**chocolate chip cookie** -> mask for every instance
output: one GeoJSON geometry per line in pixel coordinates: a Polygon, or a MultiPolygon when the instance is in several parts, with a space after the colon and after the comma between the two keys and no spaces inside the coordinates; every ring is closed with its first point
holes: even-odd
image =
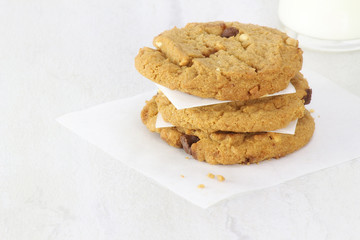
{"type": "Polygon", "coordinates": [[[267,94],[275,93],[286,88],[291,78],[302,68],[302,51],[298,46],[298,42],[278,30],[251,24],[244,24],[236,22],[211,22],[209,23],[191,23],[182,28],[174,28],[165,32],[154,38],[153,43],[156,49],[144,47],[140,50],[135,60],[135,66],[141,74],[153,81],[171,89],[175,89],[204,98],[215,98],[221,100],[243,101],[251,99],[256,99],[267,94]]]}
{"type": "Polygon", "coordinates": [[[304,104],[306,98],[311,98],[308,94],[309,88],[307,81],[303,77],[299,72],[291,81],[296,89],[296,93],[263,98],[245,101],[232,102],[207,106],[177,110],[174,106],[161,91],[155,98],[159,111],[162,115],[165,121],[172,123],[173,125],[189,129],[199,129],[206,132],[226,131],[239,132],[248,132],[271,131],[286,127],[290,122],[299,118],[303,117],[305,110],[304,104]]]}
{"type": "Polygon", "coordinates": [[[147,103],[141,114],[142,120],[149,130],[160,133],[161,138],[166,141],[169,145],[180,148],[182,147],[188,153],[192,155],[195,159],[213,164],[243,164],[254,163],[273,158],[279,158],[291,153],[305,146],[310,140],[313,134],[315,127],[314,121],[309,112],[306,110],[303,118],[299,119],[296,129],[296,133],[292,135],[266,132],[248,133],[220,132],[209,133],[199,130],[188,129],[180,127],[165,128],[157,129],[155,127],[156,116],[158,112],[155,97],[147,103]]]}

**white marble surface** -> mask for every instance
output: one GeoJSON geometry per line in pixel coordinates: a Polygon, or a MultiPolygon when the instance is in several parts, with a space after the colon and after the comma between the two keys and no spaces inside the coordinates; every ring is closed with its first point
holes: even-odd
{"type": "MultiPolygon", "coordinates": [[[[267,189],[237,196],[229,201],[204,210],[192,205],[122,164],[60,126],[54,119],[62,114],[119,98],[131,96],[154,88],[152,84],[140,76],[133,67],[133,59],[140,47],[151,44],[153,36],[174,25],[181,26],[190,21],[203,21],[219,19],[249,22],[278,27],[276,12],[277,1],[256,0],[234,1],[227,0],[221,1],[124,1],[108,0],[20,1],[2,0],[0,4],[0,224],[0,239],[20,240],[25,239],[258,239],[358,239],[360,219],[359,203],[360,199],[360,162],[356,160],[267,189]]],[[[304,51],[304,66],[320,73],[352,92],[360,96],[360,52],[346,53],[325,53],[304,51]]]]}

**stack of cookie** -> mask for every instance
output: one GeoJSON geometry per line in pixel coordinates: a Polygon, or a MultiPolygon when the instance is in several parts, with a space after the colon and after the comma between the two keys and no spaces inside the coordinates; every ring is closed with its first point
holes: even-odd
{"type": "Polygon", "coordinates": [[[309,142],[313,134],[315,126],[314,121],[304,106],[311,101],[311,90],[300,71],[302,64],[302,52],[296,40],[275,29],[249,24],[243,24],[235,22],[213,22],[209,23],[191,23],[180,29],[176,28],[164,32],[155,38],[153,43],[156,48],[141,48],[135,60],[136,68],[141,74],[153,81],[168,88],[203,98],[212,98],[231,101],[219,104],[178,110],[161,91],[148,102],[141,113],[142,120],[149,130],[160,133],[161,138],[172,146],[182,148],[196,159],[213,164],[223,164],[254,163],[267,159],[282,157],[299,149],[309,142]],[[298,118],[295,134],[285,134],[273,132],[286,126],[298,118]],[[156,128],[156,119],[160,112],[164,120],[174,125],[174,127],[156,128]],[[267,97],[288,87],[290,82],[295,88],[297,93],[267,97]]]}

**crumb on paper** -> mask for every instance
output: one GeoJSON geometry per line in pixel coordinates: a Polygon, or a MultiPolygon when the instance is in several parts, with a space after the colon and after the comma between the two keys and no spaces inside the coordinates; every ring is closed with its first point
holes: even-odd
{"type": "Polygon", "coordinates": [[[205,185],[203,184],[200,184],[196,187],[203,189],[201,188],[205,188],[205,185]]]}
{"type": "Polygon", "coordinates": [[[316,111],[314,109],[310,109],[310,113],[314,113],[316,111]]]}
{"type": "Polygon", "coordinates": [[[320,118],[320,115],[316,116],[319,118],[320,118]]]}
{"type": "Polygon", "coordinates": [[[208,177],[213,179],[214,177],[215,179],[215,175],[211,173],[208,173],[207,177],[208,175],[208,177]]]}
{"type": "Polygon", "coordinates": [[[186,159],[190,159],[187,155],[185,158],[186,159]]]}
{"type": "Polygon", "coordinates": [[[217,175],[217,179],[221,182],[225,181],[225,178],[221,175],[217,175]]]}
{"type": "Polygon", "coordinates": [[[181,178],[184,178],[184,175],[180,175],[181,178]]]}

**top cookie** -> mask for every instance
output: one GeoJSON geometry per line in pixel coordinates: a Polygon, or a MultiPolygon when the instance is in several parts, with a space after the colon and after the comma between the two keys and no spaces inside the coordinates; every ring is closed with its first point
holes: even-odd
{"type": "Polygon", "coordinates": [[[212,22],[208,23],[191,23],[180,29],[176,28],[165,32],[154,38],[154,45],[157,49],[141,48],[135,60],[135,66],[140,73],[151,80],[169,88],[178,90],[201,97],[223,100],[241,101],[258,98],[264,95],[274,93],[286,88],[291,78],[302,68],[302,51],[298,46],[298,42],[285,34],[275,29],[249,24],[243,24],[236,22],[212,22]]]}

